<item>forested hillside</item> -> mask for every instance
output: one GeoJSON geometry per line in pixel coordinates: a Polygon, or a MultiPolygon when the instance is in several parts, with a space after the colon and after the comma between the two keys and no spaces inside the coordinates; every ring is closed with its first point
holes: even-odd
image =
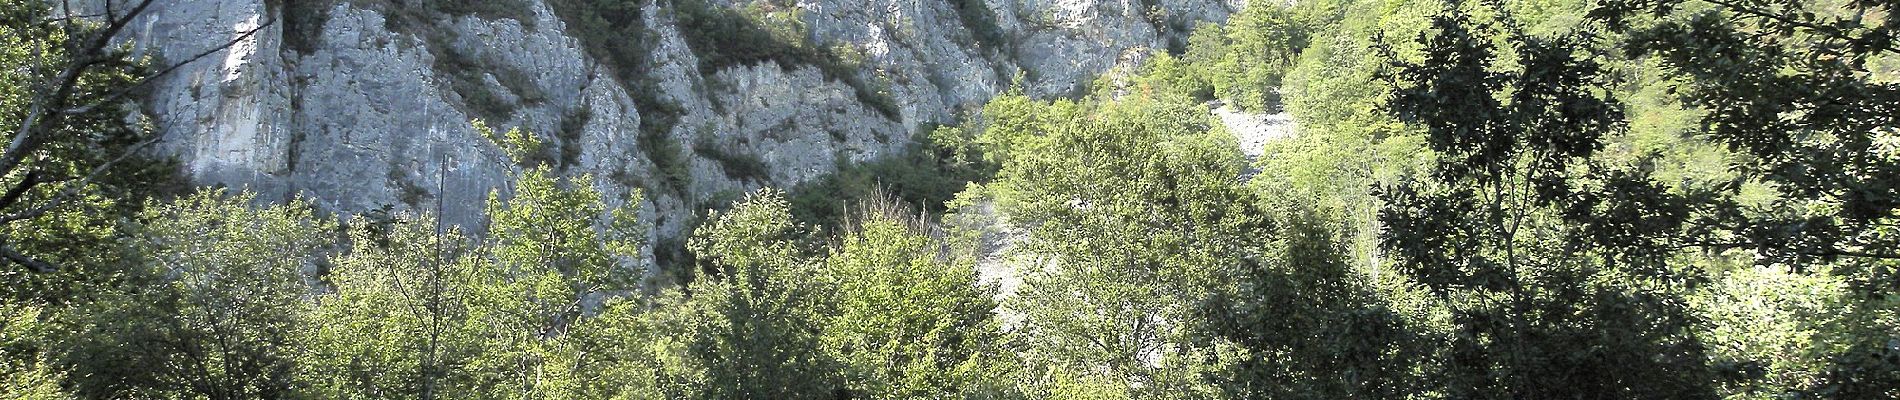
{"type": "MultiPolygon", "coordinates": [[[[711,140],[689,147],[639,132],[592,148],[517,116],[468,121],[475,155],[503,160],[492,185],[412,187],[405,206],[355,212],[322,203],[357,192],[280,198],[204,180],[162,145],[158,83],[265,30],[266,22],[189,58],[153,56],[131,39],[151,1],[93,2],[103,13],[75,13],[57,1],[19,0],[0,5],[0,359],[0,399],[850,399],[1900,399],[1900,31],[1900,3],[1877,0],[1252,0],[1221,22],[1175,16],[1149,0],[1156,31],[1192,32],[1131,58],[1070,94],[1027,76],[949,122],[920,124],[905,147],[804,180],[739,177],[797,175],[711,140]],[[654,153],[703,156],[757,191],[696,198],[692,210],[652,210],[647,196],[683,196],[685,182],[617,185],[629,177],[572,167],[594,154],[633,149],[631,160],[658,166],[654,153]],[[1223,121],[1281,113],[1298,125],[1269,135],[1223,121]],[[653,234],[662,224],[683,226],[679,240],[653,234]]],[[[849,46],[812,47],[798,3],[553,1],[590,56],[606,60],[643,108],[665,68],[633,70],[644,50],[650,10],[666,10],[714,70],[816,74],[861,89],[864,64],[832,65],[849,46]]],[[[357,4],[383,11],[427,37],[433,13],[509,16],[523,12],[503,4],[392,0],[357,4]]],[[[981,48],[1016,46],[988,2],[951,2],[981,48]]],[[[447,155],[433,165],[368,173],[405,177],[452,165],[447,155]]],[[[478,80],[507,75],[462,64],[478,80]]],[[[874,107],[884,91],[855,91],[874,107]]],[[[582,125],[618,117],[590,111],[582,125]]]]}

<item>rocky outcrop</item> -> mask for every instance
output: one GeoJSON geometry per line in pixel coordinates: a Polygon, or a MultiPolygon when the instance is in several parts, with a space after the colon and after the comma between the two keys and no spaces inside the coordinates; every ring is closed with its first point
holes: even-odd
{"type": "MultiPolygon", "coordinates": [[[[1239,5],[1212,0],[788,0],[811,45],[859,57],[843,73],[815,66],[766,62],[703,68],[700,56],[713,49],[694,49],[685,38],[670,1],[647,2],[641,11],[647,53],[639,68],[647,85],[630,82],[593,54],[547,0],[519,0],[516,6],[462,13],[427,8],[442,2],[414,0],[167,0],[153,7],[129,36],[144,53],[182,61],[261,26],[255,35],[158,80],[145,102],[164,138],[161,149],[180,158],[188,178],[203,184],[245,187],[273,200],[304,198],[335,212],[443,207],[447,221],[479,227],[481,200],[494,190],[505,190],[515,166],[467,124],[479,117],[500,128],[519,127],[542,136],[557,149],[547,158],[565,174],[594,176],[597,187],[617,202],[637,187],[647,193],[643,217],[655,225],[656,240],[680,236],[696,210],[763,186],[787,187],[831,173],[841,163],[863,162],[905,150],[918,128],[955,122],[1016,82],[1033,97],[1063,96],[1086,88],[1095,76],[1180,38],[1194,21],[1223,19],[1239,5]]],[[[745,7],[752,3],[713,2],[716,6],[745,7]]]]}
{"type": "Polygon", "coordinates": [[[1216,118],[1238,141],[1238,147],[1251,163],[1264,155],[1264,147],[1268,142],[1293,136],[1297,131],[1297,125],[1292,118],[1291,114],[1283,111],[1271,114],[1250,112],[1223,105],[1211,108],[1211,112],[1216,118]]]}

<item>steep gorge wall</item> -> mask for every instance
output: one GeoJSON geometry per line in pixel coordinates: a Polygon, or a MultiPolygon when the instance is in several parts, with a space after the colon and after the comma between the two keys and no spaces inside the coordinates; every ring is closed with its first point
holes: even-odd
{"type": "Polygon", "coordinates": [[[751,3],[715,0],[709,5],[799,20],[805,46],[845,60],[818,64],[747,62],[708,65],[701,57],[720,57],[722,43],[683,31],[678,0],[639,2],[638,35],[583,38],[552,0],[165,0],[152,8],[132,33],[141,50],[173,62],[186,60],[260,25],[257,34],[160,79],[145,102],[163,136],[161,149],[182,159],[187,177],[201,184],[246,187],[269,199],[306,198],[324,209],[341,212],[430,208],[441,201],[447,221],[478,226],[484,197],[507,182],[513,164],[467,124],[478,117],[501,129],[518,126],[551,142],[551,162],[570,175],[591,174],[601,191],[616,202],[635,186],[648,193],[642,218],[655,226],[656,239],[678,238],[695,210],[762,186],[787,187],[832,173],[840,162],[863,162],[905,150],[913,133],[929,125],[953,123],[1017,81],[1034,97],[1060,96],[1078,92],[1099,74],[1181,39],[1194,21],[1220,21],[1240,5],[1213,0],[764,0],[751,3]],[[615,40],[637,40],[642,51],[620,60],[597,60],[598,47],[615,40]]]}

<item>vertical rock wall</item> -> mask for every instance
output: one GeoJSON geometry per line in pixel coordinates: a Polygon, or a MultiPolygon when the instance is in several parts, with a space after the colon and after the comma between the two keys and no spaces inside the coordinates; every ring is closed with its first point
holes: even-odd
{"type": "Polygon", "coordinates": [[[793,14],[805,25],[809,43],[863,56],[852,75],[895,105],[894,114],[865,103],[861,88],[828,76],[820,67],[761,63],[702,71],[699,54],[683,37],[669,1],[647,2],[641,15],[651,49],[641,69],[653,85],[631,85],[590,54],[546,0],[525,0],[507,16],[450,14],[417,9],[426,0],[161,0],[138,24],[132,38],[144,53],[181,62],[262,25],[257,33],[227,50],[215,52],[155,82],[145,104],[160,126],[163,151],[180,157],[188,177],[201,184],[245,187],[268,199],[305,198],[332,212],[444,208],[447,221],[477,227],[486,193],[505,187],[514,165],[467,124],[482,114],[497,128],[522,127],[562,149],[555,158],[563,173],[595,176],[597,186],[616,202],[637,186],[648,193],[643,217],[656,226],[656,239],[681,236],[695,209],[763,186],[786,187],[830,174],[838,164],[869,161],[905,150],[914,131],[932,123],[954,123],[1015,82],[1034,97],[1064,96],[1085,89],[1095,76],[1181,38],[1194,21],[1223,19],[1239,5],[1210,0],[795,0],[793,14]],[[679,106],[666,114],[677,121],[641,140],[644,111],[636,95],[679,106]],[[684,180],[670,182],[663,162],[683,162],[684,180]],[[960,14],[957,1],[984,7],[960,14]],[[669,150],[681,153],[677,161],[655,155],[669,150]]]}

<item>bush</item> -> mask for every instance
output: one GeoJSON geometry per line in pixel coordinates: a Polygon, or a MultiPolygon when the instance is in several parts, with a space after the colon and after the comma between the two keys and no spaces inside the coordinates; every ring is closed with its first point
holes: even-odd
{"type": "Polygon", "coordinates": [[[1196,27],[1188,40],[1183,58],[1196,72],[1204,76],[1214,95],[1243,110],[1258,112],[1272,111],[1280,107],[1279,89],[1284,77],[1307,46],[1311,22],[1303,21],[1297,10],[1269,2],[1254,2],[1232,17],[1226,26],[1204,23],[1196,27]]]}
{"type": "MultiPolygon", "coordinates": [[[[461,16],[472,15],[487,19],[514,19],[525,24],[531,24],[533,20],[529,5],[524,0],[483,0],[479,1],[457,0],[430,0],[428,6],[432,8],[451,15],[461,16]]],[[[294,2],[297,0],[288,0],[294,2]]]]}
{"type": "Polygon", "coordinates": [[[946,210],[944,205],[971,182],[988,180],[995,172],[995,166],[985,161],[976,149],[972,132],[963,128],[943,127],[929,130],[913,139],[916,143],[902,153],[864,164],[846,165],[841,161],[837,172],[824,178],[797,186],[791,192],[792,213],[802,223],[833,230],[851,217],[848,205],[861,203],[887,192],[908,207],[932,215],[942,215],[946,210]]]}
{"type": "Polygon", "coordinates": [[[711,159],[719,163],[726,176],[731,179],[743,181],[765,181],[769,179],[769,168],[757,155],[743,152],[732,151],[709,140],[700,140],[694,144],[694,152],[711,159]]]}
{"type": "Polygon", "coordinates": [[[663,184],[678,191],[683,192],[690,178],[689,161],[684,149],[677,141],[666,136],[663,132],[643,131],[638,138],[638,144],[655,166],[663,184]]]}
{"type": "Polygon", "coordinates": [[[686,42],[699,55],[701,72],[710,74],[726,67],[741,65],[754,65],[768,61],[776,62],[785,67],[818,63],[818,53],[804,45],[803,36],[805,28],[794,16],[778,16],[776,12],[754,4],[743,11],[711,4],[703,0],[683,0],[675,3],[677,21],[686,42]],[[776,30],[760,23],[764,19],[782,19],[776,30]]]}
{"type": "Polygon", "coordinates": [[[949,3],[956,12],[960,22],[970,32],[977,43],[981,48],[994,49],[1000,52],[1007,50],[1011,47],[1002,29],[996,22],[996,15],[983,0],[949,0],[949,3]]]}
{"type": "Polygon", "coordinates": [[[630,0],[552,0],[547,3],[567,25],[567,33],[579,40],[589,55],[609,66],[623,82],[631,82],[638,76],[639,68],[648,52],[641,2],[630,0]]]}
{"type": "Polygon", "coordinates": [[[558,167],[564,169],[578,164],[582,149],[581,137],[584,133],[585,127],[594,118],[591,106],[583,105],[580,107],[572,109],[563,115],[558,133],[559,145],[558,167]]]}
{"type": "Polygon", "coordinates": [[[283,0],[281,6],[283,21],[283,40],[286,47],[301,53],[313,52],[323,28],[329,17],[328,12],[340,0],[283,0]]]}

